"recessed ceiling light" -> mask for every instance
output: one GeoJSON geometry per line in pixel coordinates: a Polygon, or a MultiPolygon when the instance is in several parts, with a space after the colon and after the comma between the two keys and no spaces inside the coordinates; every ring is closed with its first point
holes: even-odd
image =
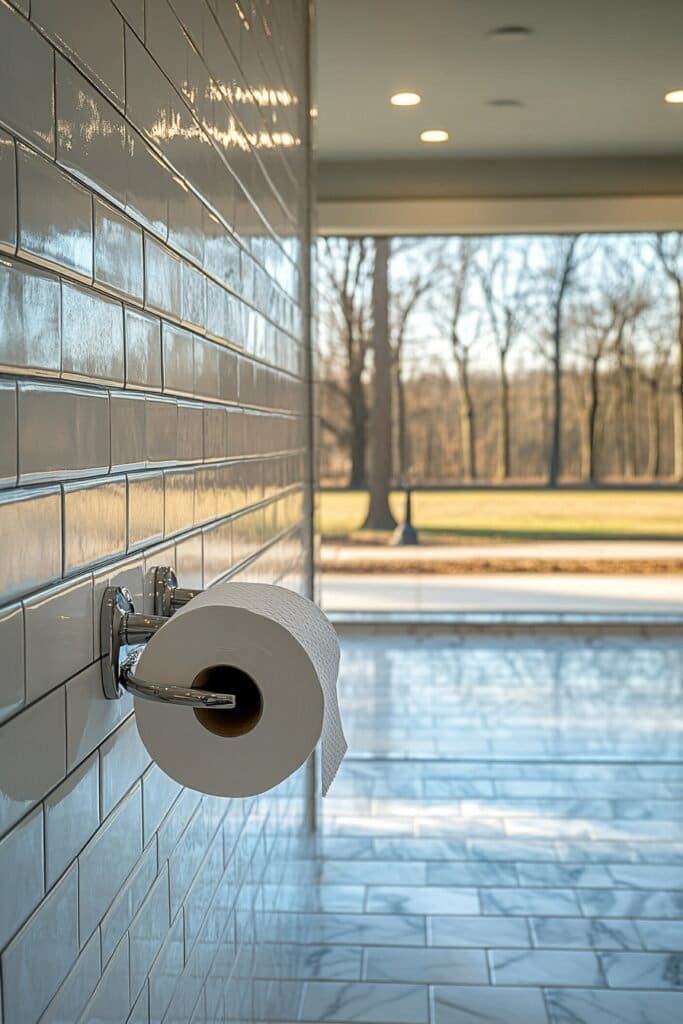
{"type": "Polygon", "coordinates": [[[494,38],[503,41],[519,41],[527,38],[532,34],[532,30],[528,26],[518,25],[504,25],[491,30],[490,35],[494,38]]]}
{"type": "Polygon", "coordinates": [[[496,98],[488,101],[489,106],[500,108],[520,108],[524,105],[521,100],[513,98],[496,98]]]}
{"type": "Polygon", "coordinates": [[[440,143],[448,141],[449,135],[447,131],[443,129],[429,129],[421,132],[420,137],[420,141],[427,143],[440,143]]]}
{"type": "Polygon", "coordinates": [[[418,105],[421,101],[420,95],[415,92],[406,91],[404,92],[398,92],[391,96],[390,101],[392,105],[400,107],[409,107],[418,105]]]}
{"type": "Polygon", "coordinates": [[[669,104],[683,104],[683,89],[678,89],[667,92],[664,97],[665,102],[669,104]]]}

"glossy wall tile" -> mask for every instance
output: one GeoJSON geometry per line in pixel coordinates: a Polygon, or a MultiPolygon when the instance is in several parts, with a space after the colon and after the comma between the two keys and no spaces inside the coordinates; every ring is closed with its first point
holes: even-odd
{"type": "Polygon", "coordinates": [[[0,365],[9,372],[33,375],[59,376],[61,367],[61,304],[60,283],[57,277],[11,260],[5,260],[0,257],[0,299],[3,315],[0,319],[0,365]]]}
{"type": "Polygon", "coordinates": [[[18,254],[55,267],[63,267],[87,281],[92,278],[92,200],[87,191],[67,176],[52,163],[21,144],[17,144],[18,217],[19,221],[18,254]]]}
{"type": "Polygon", "coordinates": [[[54,51],[28,22],[4,2],[0,6],[0,92],[3,97],[2,121],[8,130],[50,156],[54,156],[55,134],[54,81],[54,51]]]}
{"type": "MultiPolygon", "coordinates": [[[[129,586],[138,607],[151,611],[151,567],[162,562],[175,564],[185,585],[201,587],[231,574],[305,590],[305,340],[298,304],[302,222],[293,217],[293,197],[308,190],[294,146],[280,146],[258,98],[267,80],[301,98],[304,89],[306,4],[301,0],[245,3],[241,18],[230,0],[32,0],[0,1],[0,417],[0,644],[0,870],[13,891],[0,910],[0,1014],[4,1024],[71,1021],[249,1020],[263,1004],[261,981],[244,969],[269,931],[256,935],[253,911],[278,879],[305,838],[305,773],[258,800],[218,801],[185,791],[151,764],[137,737],[130,698],[108,703],[101,694],[99,611],[107,583],[129,586]]],[[[306,104],[297,102],[280,126],[298,140],[305,138],[306,104]]]]}

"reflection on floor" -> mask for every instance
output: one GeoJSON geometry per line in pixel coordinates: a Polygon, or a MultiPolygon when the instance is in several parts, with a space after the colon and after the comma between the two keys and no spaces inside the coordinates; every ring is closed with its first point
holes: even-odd
{"type": "Polygon", "coordinates": [[[261,956],[265,1020],[399,1024],[671,1024],[683,1018],[683,900],[683,744],[679,730],[683,687],[683,641],[672,639],[499,638],[355,637],[345,639],[341,693],[351,752],[325,804],[322,834],[311,856],[296,863],[283,885],[273,886],[265,908],[289,943],[261,956]]]}

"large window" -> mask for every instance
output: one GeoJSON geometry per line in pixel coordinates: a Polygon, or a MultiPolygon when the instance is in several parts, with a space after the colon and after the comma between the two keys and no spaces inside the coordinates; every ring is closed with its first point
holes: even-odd
{"type": "MultiPolygon", "coordinates": [[[[393,484],[442,485],[502,482],[670,482],[683,477],[683,407],[681,393],[681,351],[683,347],[683,236],[674,234],[400,238],[391,239],[388,295],[392,368],[392,480],[393,484]]],[[[321,432],[321,476],[322,484],[364,486],[368,478],[369,412],[373,402],[372,297],[375,244],[371,238],[323,238],[318,243],[319,361],[321,432]]]]}

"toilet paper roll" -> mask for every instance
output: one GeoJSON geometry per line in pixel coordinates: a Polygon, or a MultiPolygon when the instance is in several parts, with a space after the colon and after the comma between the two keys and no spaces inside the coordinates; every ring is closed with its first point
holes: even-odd
{"type": "Polygon", "coordinates": [[[311,601],[287,589],[271,585],[229,581],[204,591],[181,609],[148,641],[134,674],[144,679],[237,694],[236,710],[197,710],[135,698],[135,714],[139,734],[149,754],[166,773],[185,786],[219,796],[249,796],[271,789],[302,765],[322,735],[322,791],[327,792],[346,750],[336,691],[339,662],[339,645],[335,631],[321,610],[311,601]]]}

